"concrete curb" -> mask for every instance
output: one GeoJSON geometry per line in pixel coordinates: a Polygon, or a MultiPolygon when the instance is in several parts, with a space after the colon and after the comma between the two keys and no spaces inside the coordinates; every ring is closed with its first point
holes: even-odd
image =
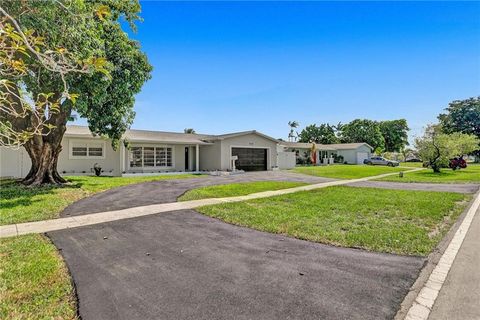
{"type": "Polygon", "coordinates": [[[463,241],[476,214],[480,207],[480,192],[477,192],[474,200],[468,209],[464,218],[437,264],[419,291],[404,318],[407,320],[426,320],[429,316],[434,304],[452,266],[456,256],[461,247],[463,241]]]}
{"type": "MultiPolygon", "coordinates": [[[[90,225],[119,220],[166,212],[187,209],[193,209],[201,206],[242,201],[262,198],[318,189],[333,186],[350,184],[351,183],[371,180],[398,174],[397,172],[356,179],[346,180],[338,180],[285,189],[261,192],[247,195],[234,197],[205,199],[181,202],[176,202],[136,207],[119,210],[88,214],[78,216],[54,219],[32,222],[0,226],[0,238],[36,233],[41,233],[90,225]]],[[[416,168],[406,172],[410,172],[423,170],[423,168],[416,168]]]]}

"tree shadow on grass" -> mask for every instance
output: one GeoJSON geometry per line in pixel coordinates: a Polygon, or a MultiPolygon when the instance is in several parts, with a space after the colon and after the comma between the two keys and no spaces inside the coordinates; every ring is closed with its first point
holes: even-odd
{"type": "Polygon", "coordinates": [[[57,189],[77,189],[82,187],[77,183],[68,183],[64,185],[50,185],[35,187],[31,187],[23,185],[20,180],[2,180],[0,183],[0,206],[2,210],[7,209],[13,209],[19,206],[29,206],[35,203],[44,200],[36,199],[36,196],[54,194],[57,189]]]}

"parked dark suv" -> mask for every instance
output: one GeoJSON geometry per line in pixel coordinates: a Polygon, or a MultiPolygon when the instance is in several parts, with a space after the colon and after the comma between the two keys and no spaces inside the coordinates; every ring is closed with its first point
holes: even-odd
{"type": "Polygon", "coordinates": [[[397,161],[386,159],[382,157],[378,156],[374,156],[369,159],[365,159],[364,162],[364,164],[371,165],[384,165],[392,167],[399,166],[399,162],[397,161]]]}

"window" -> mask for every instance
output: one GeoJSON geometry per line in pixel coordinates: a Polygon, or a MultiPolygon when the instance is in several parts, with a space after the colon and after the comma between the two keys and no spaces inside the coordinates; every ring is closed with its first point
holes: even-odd
{"type": "Polygon", "coordinates": [[[103,145],[101,144],[89,144],[88,149],[88,153],[89,157],[102,157],[103,155],[103,145]]]}
{"type": "Polygon", "coordinates": [[[173,147],[165,147],[137,146],[130,149],[129,159],[130,163],[130,167],[134,168],[137,167],[173,167],[173,147]]]}
{"type": "Polygon", "coordinates": [[[130,151],[130,166],[133,167],[141,167],[143,166],[142,157],[142,147],[132,147],[130,151]]]}
{"type": "Polygon", "coordinates": [[[70,140],[69,144],[70,148],[70,153],[69,155],[70,159],[90,159],[88,158],[97,159],[104,159],[105,142],[100,142],[80,141],[70,140]]]}
{"type": "Polygon", "coordinates": [[[155,148],[153,147],[144,147],[143,150],[143,156],[144,164],[142,164],[146,167],[150,167],[154,166],[155,154],[155,148]]]}
{"type": "Polygon", "coordinates": [[[158,167],[167,166],[166,161],[166,155],[165,148],[156,148],[156,155],[155,166],[160,166],[158,167]]]}
{"type": "Polygon", "coordinates": [[[75,144],[72,148],[72,155],[76,157],[86,157],[87,155],[87,151],[88,149],[87,144],[75,144]]]}

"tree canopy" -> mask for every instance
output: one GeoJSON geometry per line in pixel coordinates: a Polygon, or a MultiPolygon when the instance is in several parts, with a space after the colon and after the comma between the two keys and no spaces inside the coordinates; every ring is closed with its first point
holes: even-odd
{"type": "MultiPolygon", "coordinates": [[[[53,102],[58,101],[58,106],[49,113],[40,131],[23,143],[32,161],[32,168],[24,180],[25,184],[57,183],[65,181],[56,172],[57,159],[61,149],[61,141],[66,128],[66,122],[75,115],[86,118],[92,133],[111,138],[115,148],[124,131],[132,124],[134,116],[134,95],[139,92],[144,82],[150,78],[151,68],[145,55],[141,51],[138,43],[130,39],[122,29],[119,21],[121,17],[125,18],[134,29],[134,24],[139,18],[140,6],[137,0],[90,0],[38,1],[34,0],[16,1],[3,1],[0,8],[18,24],[18,32],[37,35],[42,39],[42,47],[47,48],[47,52],[58,50],[75,65],[92,65],[96,68],[87,72],[67,72],[60,75],[32,55],[23,58],[29,67],[29,71],[12,80],[15,92],[34,97],[46,92],[53,102]],[[69,91],[70,99],[61,98],[69,91]]],[[[2,123],[7,123],[17,131],[28,130],[32,125],[32,112],[22,117],[11,117],[2,113],[2,123]]],[[[8,93],[11,100],[15,96],[8,93]]]]}
{"type": "Polygon", "coordinates": [[[335,128],[327,123],[318,125],[314,124],[306,126],[299,134],[299,142],[314,142],[324,144],[330,144],[337,143],[338,139],[336,135],[335,128]]]}
{"type": "Polygon", "coordinates": [[[480,97],[474,97],[464,100],[456,100],[450,103],[446,109],[447,113],[438,115],[443,132],[448,133],[459,132],[467,134],[473,134],[480,138],[480,97]]]}
{"type": "Polygon", "coordinates": [[[364,142],[368,144],[376,151],[383,150],[385,145],[385,140],[383,136],[378,122],[372,120],[364,119],[355,119],[349,123],[341,125],[340,138],[342,142],[347,143],[357,143],[364,142]]]}
{"type": "Polygon", "coordinates": [[[408,143],[408,134],[409,128],[406,119],[399,119],[395,120],[380,121],[379,126],[381,133],[384,139],[384,151],[389,152],[401,152],[405,147],[408,143]]]}
{"type": "MultiPolygon", "coordinates": [[[[103,71],[103,59],[97,60],[92,55],[89,59],[79,60],[75,59],[64,47],[48,47],[43,36],[39,35],[33,28],[21,28],[17,20],[0,5],[0,73],[1,77],[0,84],[0,146],[21,146],[35,135],[45,135],[55,126],[48,122],[52,115],[58,112],[62,101],[75,99],[76,95],[70,94],[65,79],[66,75],[74,73],[91,73],[95,71],[103,71]],[[63,84],[62,92],[55,95],[51,92],[27,92],[23,89],[25,85],[24,81],[33,75],[37,74],[41,67],[59,79],[63,84]]],[[[14,7],[21,3],[5,3],[14,7]]]]}
{"type": "Polygon", "coordinates": [[[423,136],[415,139],[415,146],[421,158],[432,168],[434,172],[440,172],[441,167],[447,167],[450,158],[467,154],[471,152],[477,148],[480,140],[476,136],[457,132],[450,134],[443,133],[440,125],[431,125],[427,127],[423,136]]]}
{"type": "MultiPolygon", "coordinates": [[[[438,118],[442,127],[442,131],[446,133],[451,133],[458,132],[468,134],[472,134],[479,138],[480,138],[480,97],[474,97],[464,100],[456,100],[450,103],[446,109],[446,113],[438,115],[438,118]]],[[[480,145],[473,152],[476,156],[477,161],[480,161],[480,145]]]]}

